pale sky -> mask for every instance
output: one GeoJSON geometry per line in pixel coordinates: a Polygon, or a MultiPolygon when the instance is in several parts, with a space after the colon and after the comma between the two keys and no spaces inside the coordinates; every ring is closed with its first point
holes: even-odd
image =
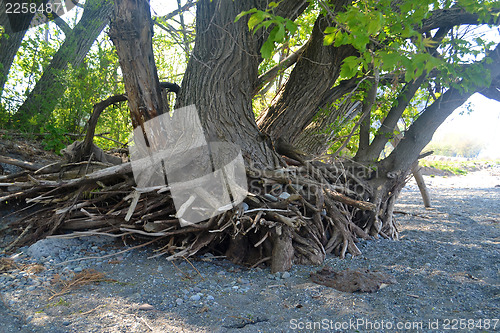
{"type": "Polygon", "coordinates": [[[500,159],[500,102],[494,101],[476,93],[467,101],[471,103],[472,112],[468,114],[465,108],[466,104],[454,111],[438,129],[432,139],[436,141],[444,140],[447,135],[452,135],[457,134],[469,136],[480,142],[484,143],[485,147],[481,152],[479,158],[493,158],[500,159]],[[459,114],[465,112],[461,115],[459,114]]]}

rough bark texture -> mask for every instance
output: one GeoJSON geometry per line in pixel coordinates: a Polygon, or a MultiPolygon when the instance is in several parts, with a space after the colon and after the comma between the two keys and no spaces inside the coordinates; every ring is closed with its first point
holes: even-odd
{"type": "MultiPolygon", "coordinates": [[[[14,120],[19,122],[19,126],[26,126],[25,121],[34,116],[43,118],[48,116],[54,109],[58,102],[59,98],[64,92],[66,87],[60,76],[69,66],[78,67],[82,62],[93,43],[108,23],[112,7],[112,2],[108,0],[103,1],[99,0],[90,0],[85,3],[84,12],[81,19],[65,40],[59,49],[53,57],[49,65],[44,71],[42,76],[38,81],[30,93],[25,101],[14,115],[14,120]]],[[[44,122],[40,119],[39,124],[44,122]]]]}
{"type": "MultiPolygon", "coordinates": [[[[273,138],[280,137],[290,143],[309,125],[321,107],[339,97],[333,87],[340,73],[340,65],[345,58],[357,54],[351,46],[336,47],[323,45],[324,36],[323,32],[326,27],[332,25],[325,16],[320,16],[317,20],[313,29],[312,35],[293,70],[280,98],[259,120],[259,127],[273,138]]],[[[350,1],[336,1],[336,5],[339,9],[350,1]]]]}
{"type": "Polygon", "coordinates": [[[128,99],[133,128],[139,127],[144,128],[144,122],[168,111],[167,106],[162,104],[161,89],[153,54],[152,41],[153,28],[148,1],[124,0],[117,0],[114,7],[113,18],[110,28],[109,34],[117,50],[121,67],[124,74],[124,84],[128,99]]]}
{"type": "MultiPolygon", "coordinates": [[[[14,32],[11,26],[11,23],[7,14],[5,6],[6,2],[2,0],[0,2],[0,26],[4,28],[4,31],[0,38],[0,97],[1,95],[9,73],[11,65],[25,35],[27,30],[23,30],[14,32]]],[[[13,23],[18,27],[28,27],[34,16],[34,14],[28,14],[22,15],[12,15],[10,19],[17,19],[20,21],[13,23]]]]}
{"type": "MultiPolygon", "coordinates": [[[[252,106],[252,94],[258,83],[258,65],[261,59],[259,50],[265,37],[261,32],[254,34],[247,28],[247,18],[234,22],[236,15],[251,8],[266,9],[266,1],[242,1],[222,0],[208,1],[199,1],[197,7],[196,36],[195,45],[183,79],[181,91],[177,99],[177,107],[195,104],[209,141],[228,141],[239,145],[246,158],[266,168],[274,168],[280,164],[273,150],[270,140],[260,132],[255,121],[252,106]]],[[[305,2],[285,1],[280,4],[282,17],[296,16],[305,6],[305,2]]]]}

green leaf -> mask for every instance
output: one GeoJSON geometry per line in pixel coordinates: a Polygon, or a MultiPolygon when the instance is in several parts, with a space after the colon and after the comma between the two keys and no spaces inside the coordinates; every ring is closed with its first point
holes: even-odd
{"type": "Polygon", "coordinates": [[[260,51],[261,51],[261,56],[266,59],[270,58],[274,49],[274,43],[272,40],[268,39],[263,44],[260,51]]]}
{"type": "Polygon", "coordinates": [[[323,45],[326,46],[330,45],[335,41],[336,33],[332,33],[332,34],[325,35],[323,42],[323,45]]]}
{"type": "Polygon", "coordinates": [[[360,65],[360,61],[359,57],[351,56],[344,59],[341,69],[340,76],[346,78],[346,79],[351,78],[357,73],[360,65]]]}
{"type": "Polygon", "coordinates": [[[252,30],[255,26],[263,21],[266,13],[259,11],[257,12],[251,16],[248,22],[249,31],[250,30],[252,30]]]}
{"type": "Polygon", "coordinates": [[[327,27],[324,31],[325,34],[331,34],[337,32],[338,28],[334,27],[327,27]]]}
{"type": "Polygon", "coordinates": [[[249,14],[252,13],[257,12],[257,9],[255,8],[253,8],[247,11],[244,11],[237,15],[234,22],[236,22],[244,16],[249,14]]]}
{"type": "Polygon", "coordinates": [[[281,24],[277,26],[278,28],[278,30],[275,36],[274,41],[278,42],[282,42],[284,40],[285,34],[285,29],[284,25],[281,24]]]}
{"type": "Polygon", "coordinates": [[[297,29],[297,24],[296,24],[292,21],[291,20],[287,20],[286,23],[286,27],[288,31],[289,31],[291,35],[294,35],[296,33],[297,29]]]}

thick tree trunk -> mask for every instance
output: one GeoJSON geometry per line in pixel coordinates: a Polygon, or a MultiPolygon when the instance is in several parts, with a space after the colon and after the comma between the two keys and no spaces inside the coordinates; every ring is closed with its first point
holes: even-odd
{"type": "Polygon", "coordinates": [[[109,34],[117,50],[120,66],[124,74],[124,84],[129,104],[133,128],[140,127],[144,129],[144,123],[149,120],[168,111],[168,105],[163,105],[160,84],[155,63],[152,45],[153,25],[151,19],[149,2],[142,0],[117,0],[114,7],[113,18],[110,29],[109,34]]]}
{"type": "MultiPolygon", "coordinates": [[[[207,136],[207,141],[227,141],[239,145],[246,159],[256,163],[265,168],[275,168],[280,163],[267,136],[260,132],[255,121],[252,105],[253,92],[258,84],[258,66],[261,60],[259,51],[265,36],[260,31],[255,34],[247,28],[247,18],[234,22],[236,16],[243,11],[253,8],[266,9],[266,1],[203,0],[197,3],[196,39],[194,48],[183,79],[180,93],[177,98],[177,107],[195,104],[207,136]]],[[[298,15],[305,6],[305,2],[285,1],[280,4],[282,16],[298,15]]]]}
{"type": "MultiPolygon", "coordinates": [[[[292,143],[306,127],[310,124],[320,108],[342,96],[336,89],[332,89],[340,73],[341,63],[345,58],[356,54],[355,48],[348,46],[335,47],[323,45],[324,35],[323,30],[332,24],[326,17],[320,16],[316,21],[311,37],[294,68],[279,100],[267,110],[258,122],[261,129],[275,139],[281,137],[284,141],[292,143]]],[[[336,5],[339,9],[350,1],[337,1],[336,5]]]]}
{"type": "Polygon", "coordinates": [[[42,76],[38,81],[24,102],[14,115],[14,121],[18,122],[19,127],[26,126],[29,119],[35,116],[42,118],[36,123],[41,124],[44,118],[49,116],[56,106],[66,87],[60,76],[62,75],[69,65],[77,67],[81,64],[93,43],[108,23],[112,7],[112,1],[90,0],[85,3],[84,12],[81,19],[65,40],[52,59],[49,65],[44,71],[42,76]]]}

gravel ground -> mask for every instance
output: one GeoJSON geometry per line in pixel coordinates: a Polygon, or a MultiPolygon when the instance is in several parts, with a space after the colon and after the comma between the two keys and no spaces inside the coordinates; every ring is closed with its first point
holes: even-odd
{"type": "Polygon", "coordinates": [[[405,187],[396,208],[401,234],[401,241],[381,240],[361,242],[362,256],[342,260],[329,255],[324,264],[339,270],[348,268],[377,270],[393,275],[398,282],[373,293],[346,293],[312,283],[308,276],[322,267],[315,266],[296,266],[289,272],[271,275],[269,269],[247,269],[232,264],[224,259],[206,255],[188,261],[168,262],[161,258],[147,259],[154,254],[153,249],[131,249],[109,238],[89,237],[82,239],[48,239],[19,250],[14,257],[19,268],[0,275],[0,332],[296,332],[436,332],[451,331],[491,332],[500,331],[500,186],[500,171],[490,169],[459,177],[426,177],[433,201],[433,209],[423,209],[417,187],[411,182],[405,187]],[[66,294],[50,298],[61,289],[54,279],[69,280],[88,269],[93,269],[116,281],[87,285],[71,290],[66,294]],[[39,272],[37,264],[46,269],[39,272]]]}

